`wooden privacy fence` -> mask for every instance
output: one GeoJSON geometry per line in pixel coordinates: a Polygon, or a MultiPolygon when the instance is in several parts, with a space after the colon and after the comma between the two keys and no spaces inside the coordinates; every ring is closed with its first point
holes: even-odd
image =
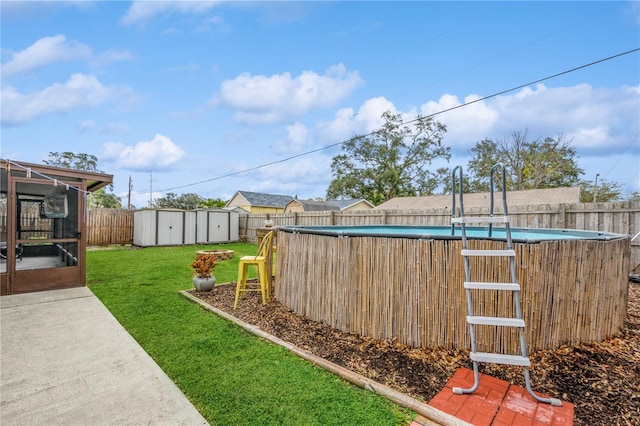
{"type": "MultiPolygon", "coordinates": [[[[514,206],[508,208],[511,227],[548,228],[573,229],[616,233],[633,236],[640,232],[640,202],[622,202],[620,203],[588,203],[548,205],[514,206]]],[[[310,212],[296,213],[240,215],[240,235],[244,235],[250,241],[256,241],[256,229],[263,228],[265,220],[271,220],[275,226],[317,226],[340,225],[378,225],[382,224],[393,225],[440,226],[450,224],[451,214],[449,209],[423,209],[421,210],[379,210],[310,212]]],[[[634,266],[640,263],[640,236],[631,243],[631,261],[634,266]]],[[[467,208],[464,214],[468,216],[488,216],[488,208],[467,208]]],[[[496,207],[496,213],[501,213],[501,207],[496,207]]]]}
{"type": "Polygon", "coordinates": [[[133,244],[133,210],[117,209],[93,208],[88,210],[87,217],[87,245],[133,244]]]}
{"type": "MultiPolygon", "coordinates": [[[[622,203],[590,203],[510,207],[509,212],[512,227],[560,228],[619,233],[633,236],[640,232],[640,202],[624,202],[622,203]]],[[[256,230],[264,226],[264,221],[270,219],[277,226],[378,225],[380,224],[428,226],[449,225],[451,216],[449,209],[425,209],[421,210],[384,210],[311,212],[278,214],[241,214],[239,220],[239,234],[250,241],[257,242],[256,230]]],[[[133,212],[121,209],[101,209],[97,208],[88,210],[87,225],[89,245],[130,244],[133,240],[133,212]]],[[[631,243],[631,261],[634,266],[640,263],[640,236],[631,243]]],[[[487,215],[487,209],[473,209],[467,208],[464,212],[468,215],[487,215]]]]}
{"type": "MultiPolygon", "coordinates": [[[[277,300],[296,312],[339,329],[379,339],[394,339],[414,347],[468,348],[470,344],[466,322],[467,308],[460,240],[427,240],[379,237],[338,237],[279,231],[275,292],[277,300]]],[[[518,279],[522,287],[522,306],[528,344],[532,350],[557,348],[561,345],[602,340],[621,330],[625,319],[628,283],[628,237],[614,240],[556,240],[532,244],[516,243],[518,279]]],[[[477,326],[478,351],[518,353],[517,333],[483,326],[477,326]]],[[[495,316],[515,316],[509,292],[485,292],[475,295],[476,315],[495,316]]],[[[506,282],[510,280],[508,260],[490,257],[473,259],[472,269],[475,281],[506,282]]],[[[472,249],[504,249],[504,242],[480,240],[469,242],[472,249]]]]}

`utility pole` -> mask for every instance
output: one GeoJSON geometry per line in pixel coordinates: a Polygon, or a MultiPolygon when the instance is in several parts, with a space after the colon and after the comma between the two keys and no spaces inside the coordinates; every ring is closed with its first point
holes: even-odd
{"type": "Polygon", "coordinates": [[[130,210],[131,208],[131,196],[132,190],[133,188],[131,175],[129,175],[128,193],[127,202],[127,209],[130,210]]]}
{"type": "Polygon", "coordinates": [[[152,185],[152,171],[150,171],[150,182],[149,199],[149,207],[152,207],[152,198],[153,194],[152,185]]]}
{"type": "Polygon", "coordinates": [[[599,174],[598,172],[595,177],[594,193],[593,197],[593,201],[594,203],[597,202],[598,181],[599,174]]]}

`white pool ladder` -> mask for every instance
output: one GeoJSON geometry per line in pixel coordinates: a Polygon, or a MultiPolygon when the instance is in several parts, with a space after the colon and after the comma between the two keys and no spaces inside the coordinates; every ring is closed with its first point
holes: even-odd
{"type": "Polygon", "coordinates": [[[466,291],[468,310],[467,322],[469,327],[471,346],[470,357],[473,363],[474,383],[470,388],[453,387],[454,394],[467,394],[475,392],[479,385],[479,377],[478,364],[482,362],[522,366],[527,390],[535,400],[555,406],[561,406],[561,400],[554,398],[545,398],[538,395],[532,390],[529,371],[530,363],[527,353],[524,331],[525,327],[520,304],[520,285],[517,280],[516,272],[515,257],[508,216],[506,197],[506,180],[504,166],[496,163],[490,170],[490,207],[489,216],[481,217],[465,217],[463,202],[463,188],[462,167],[458,166],[453,169],[452,176],[452,190],[453,198],[451,216],[451,234],[455,235],[455,226],[459,224],[461,228],[462,248],[461,252],[464,262],[465,276],[464,287],[466,291]],[[487,326],[517,328],[519,337],[520,355],[513,355],[498,353],[477,352],[475,327],[478,325],[487,326]],[[472,290],[508,291],[512,292],[515,311],[515,317],[498,317],[478,316],[474,315],[474,306],[472,294],[472,290]],[[470,257],[476,256],[509,257],[511,276],[511,282],[486,282],[472,281],[470,263],[470,257]],[[466,224],[488,224],[488,237],[492,236],[493,224],[504,224],[507,246],[506,250],[469,250],[466,224]],[[493,176],[496,169],[502,173],[502,188],[503,216],[494,216],[494,191],[493,176]],[[456,174],[457,170],[459,174],[459,216],[456,218],[456,174]]]}

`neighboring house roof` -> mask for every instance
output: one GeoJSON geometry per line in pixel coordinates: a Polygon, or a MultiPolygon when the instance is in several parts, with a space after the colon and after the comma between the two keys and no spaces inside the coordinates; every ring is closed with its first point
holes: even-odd
{"type": "Polygon", "coordinates": [[[334,200],[321,201],[293,199],[286,204],[288,206],[293,203],[297,203],[301,205],[304,211],[321,211],[344,210],[359,203],[364,203],[373,208],[373,204],[364,199],[334,200]]]}
{"type": "MultiPolygon", "coordinates": [[[[236,195],[240,195],[252,206],[269,207],[284,208],[287,203],[295,197],[287,195],[280,195],[260,193],[245,191],[237,191],[236,195]]],[[[235,198],[235,194],[233,198],[231,199],[235,198]]]]}
{"type": "Polygon", "coordinates": [[[285,211],[289,205],[294,204],[298,204],[302,206],[303,211],[309,212],[314,211],[321,211],[340,210],[338,206],[333,203],[326,201],[302,200],[294,199],[289,201],[285,207],[285,211]]]}
{"type": "MultiPolygon", "coordinates": [[[[580,187],[568,187],[566,188],[558,188],[512,191],[507,191],[507,206],[518,206],[548,204],[568,204],[580,202],[580,187]]],[[[452,202],[452,197],[450,193],[449,195],[441,195],[417,197],[397,197],[387,201],[373,208],[378,210],[435,209],[451,208],[452,202]]],[[[488,207],[490,202],[490,192],[482,193],[464,193],[464,208],[469,208],[488,207]]],[[[497,190],[494,194],[494,204],[496,208],[501,210],[502,206],[502,192],[497,190]]],[[[459,205],[459,196],[456,196],[456,205],[459,205]]]]}
{"type": "Polygon", "coordinates": [[[362,202],[369,205],[373,209],[374,205],[365,199],[347,199],[343,200],[334,200],[328,201],[337,205],[340,210],[344,210],[347,209],[352,206],[362,202]]]}

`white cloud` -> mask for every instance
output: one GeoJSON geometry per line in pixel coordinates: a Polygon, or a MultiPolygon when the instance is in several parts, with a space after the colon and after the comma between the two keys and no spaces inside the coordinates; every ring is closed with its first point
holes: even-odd
{"type": "Polygon", "coordinates": [[[0,98],[2,103],[1,122],[5,124],[22,124],[44,114],[65,112],[80,107],[90,107],[98,105],[117,94],[128,89],[119,89],[102,85],[94,75],[74,74],[64,84],[56,83],[39,92],[24,94],[9,86],[1,88],[0,98]]]}
{"type": "Polygon", "coordinates": [[[396,112],[396,109],[392,102],[383,97],[377,97],[366,100],[355,114],[351,108],[342,109],[337,112],[333,121],[320,125],[321,131],[328,144],[336,143],[347,140],[356,135],[366,134],[381,127],[383,123],[381,116],[386,111],[396,112]]]}
{"type": "Polygon", "coordinates": [[[260,178],[258,182],[245,188],[246,190],[277,194],[298,195],[303,198],[319,196],[323,197],[325,189],[331,177],[330,166],[331,162],[331,158],[325,155],[319,154],[315,154],[284,163],[275,164],[264,168],[260,170],[260,178]],[[318,193],[318,187],[323,187],[322,192],[318,193]]]}
{"type": "Polygon", "coordinates": [[[114,162],[116,167],[130,170],[149,171],[154,171],[170,169],[186,157],[186,153],[182,148],[171,141],[168,137],[158,134],[150,141],[139,142],[134,146],[126,146],[121,143],[115,142],[109,142],[104,144],[101,159],[108,161],[114,162]]]}
{"type": "Polygon", "coordinates": [[[126,14],[121,19],[121,23],[125,25],[132,25],[150,20],[156,15],[162,13],[169,13],[178,12],[184,14],[197,14],[205,12],[219,5],[220,2],[216,1],[151,1],[139,0],[133,2],[126,14]]]}
{"type": "Polygon", "coordinates": [[[222,83],[220,91],[214,98],[213,102],[236,110],[235,117],[238,121],[249,124],[268,123],[277,122],[286,118],[299,116],[314,108],[331,106],[347,96],[364,82],[357,72],[348,72],[342,63],[329,68],[323,76],[311,71],[306,71],[294,78],[287,72],[270,76],[258,75],[254,76],[248,73],[242,74],[232,80],[227,80],[222,83]]]}
{"type": "MultiPolygon", "coordinates": [[[[448,125],[444,141],[455,149],[467,150],[481,140],[488,137],[494,139],[507,137],[512,131],[528,129],[531,138],[553,137],[561,133],[568,139],[573,139],[572,144],[581,152],[606,151],[627,146],[630,136],[640,131],[640,104],[639,87],[594,88],[586,84],[580,84],[575,86],[551,88],[541,85],[531,88],[527,87],[513,94],[500,96],[435,116],[435,119],[448,125]]],[[[461,103],[455,96],[446,94],[436,102],[428,102],[421,107],[421,112],[426,115],[450,108],[461,103]]],[[[464,102],[469,102],[479,98],[475,95],[465,97],[464,102]]]]}
{"type": "Polygon", "coordinates": [[[443,94],[438,101],[430,101],[420,107],[420,112],[424,117],[459,105],[463,103],[476,102],[468,106],[456,109],[434,117],[434,120],[441,122],[447,125],[447,131],[445,134],[445,143],[456,147],[469,147],[490,135],[492,130],[500,118],[499,112],[491,108],[486,101],[476,101],[480,98],[476,95],[469,95],[461,102],[456,96],[449,94],[443,94]]]}
{"type": "Polygon", "coordinates": [[[311,144],[310,131],[304,124],[297,122],[286,127],[287,133],[287,139],[276,144],[275,149],[276,153],[281,154],[287,153],[288,154],[301,152],[311,144]]]}
{"type": "Polygon", "coordinates": [[[130,131],[130,127],[127,123],[121,122],[114,122],[108,124],[100,130],[100,134],[126,134],[130,131]]]}
{"type": "Polygon", "coordinates": [[[24,73],[48,64],[60,61],[69,61],[85,59],[91,56],[92,52],[90,48],[83,44],[71,41],[67,41],[65,35],[57,35],[50,37],[43,37],[22,51],[14,53],[9,61],[1,66],[1,72],[4,79],[20,73],[24,73]]]}
{"type": "Polygon", "coordinates": [[[134,58],[134,55],[130,52],[126,50],[116,49],[109,49],[104,52],[91,61],[91,65],[95,67],[102,67],[110,64],[114,62],[124,61],[129,60],[134,58]]]}

